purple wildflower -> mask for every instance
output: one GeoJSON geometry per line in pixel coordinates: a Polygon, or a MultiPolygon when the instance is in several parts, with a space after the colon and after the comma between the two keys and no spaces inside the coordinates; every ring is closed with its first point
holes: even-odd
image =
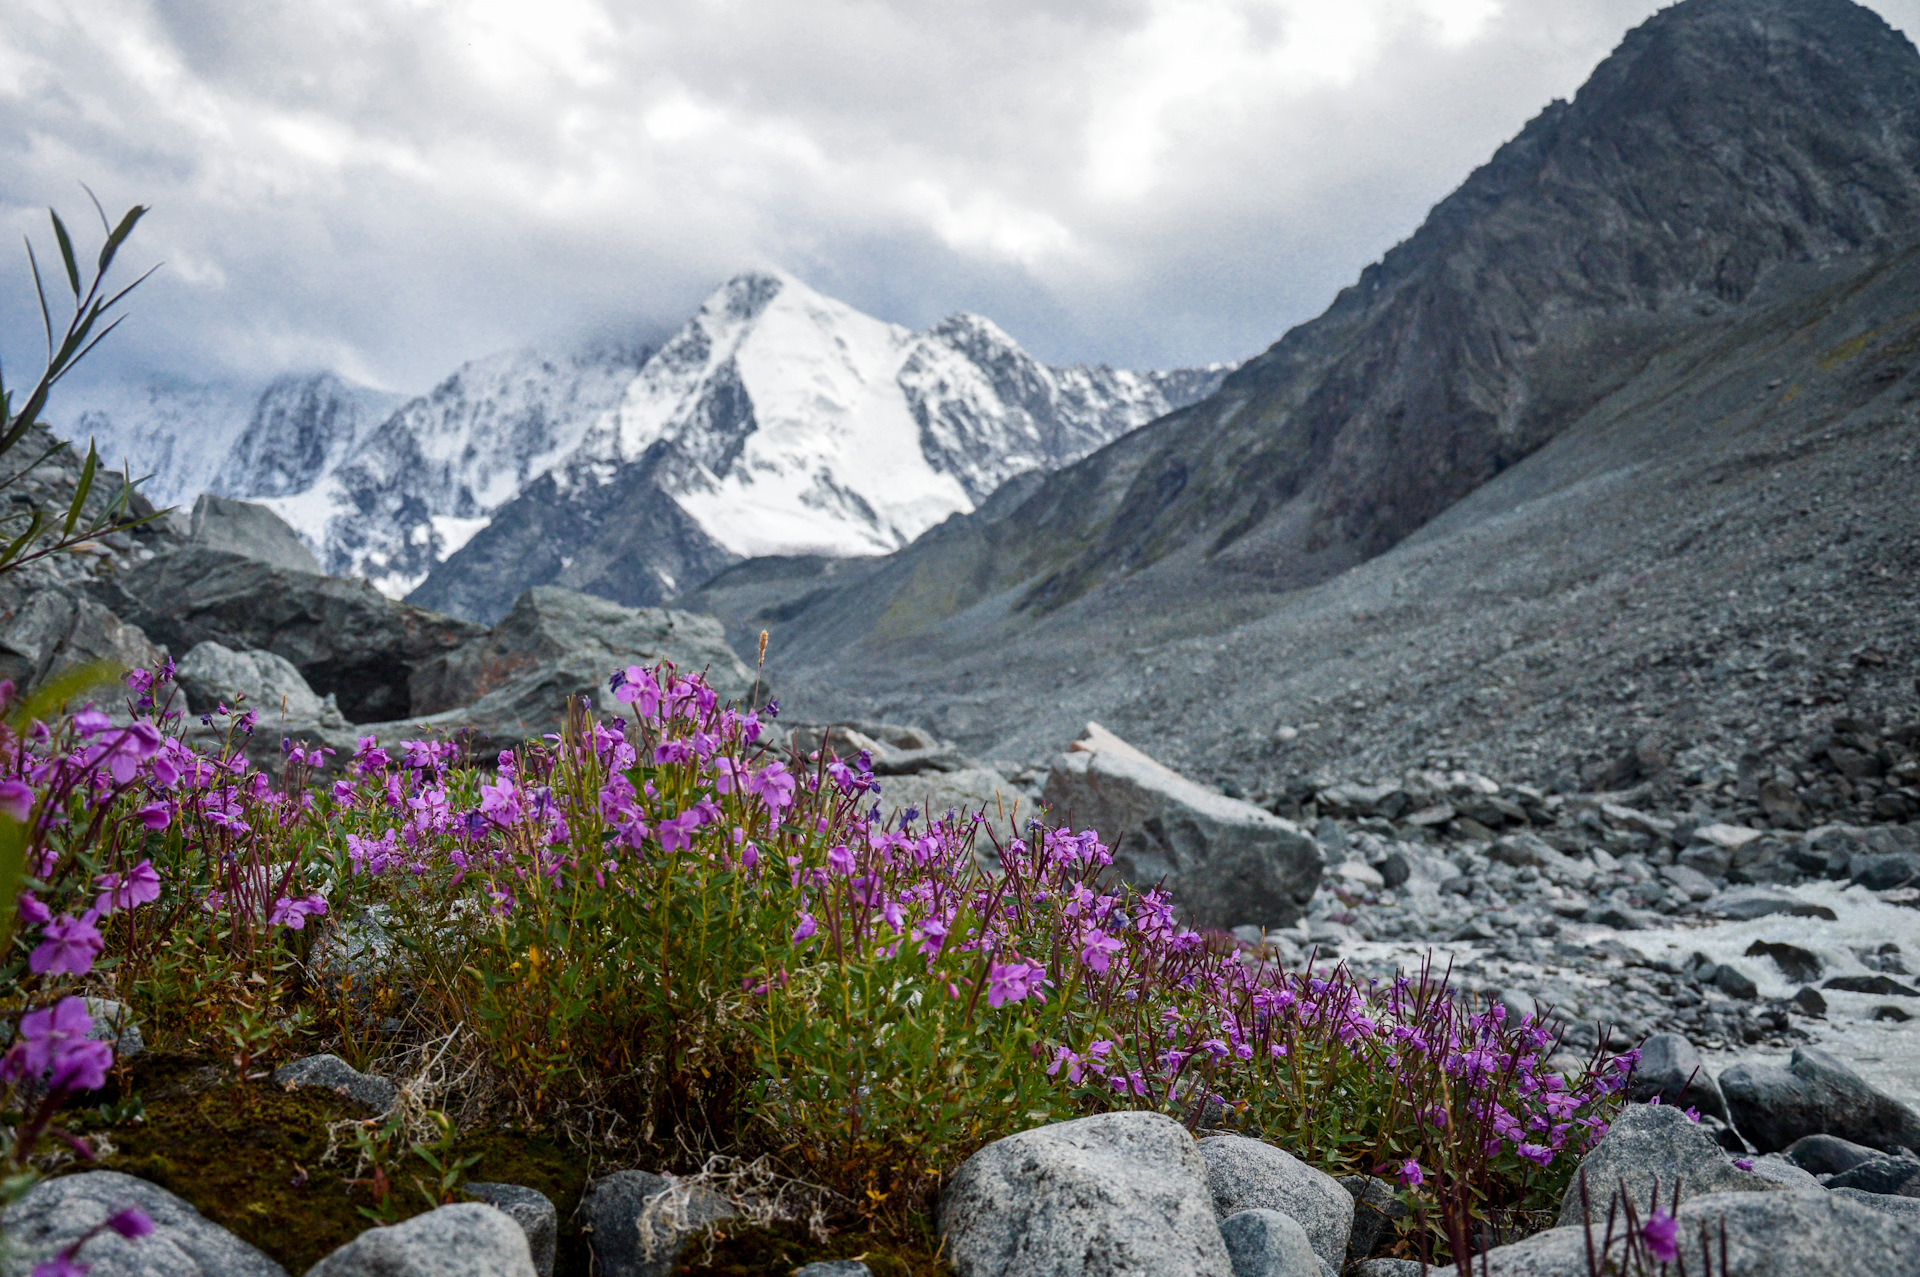
{"type": "Polygon", "coordinates": [[[42,933],[42,939],[29,958],[30,969],[37,974],[48,973],[78,975],[84,974],[91,969],[94,959],[102,950],[105,941],[93,924],[98,914],[90,910],[79,919],[63,914],[46,925],[42,933]]]}
{"type": "Polygon", "coordinates": [[[1673,1262],[1678,1256],[1678,1220],[1656,1209],[1641,1227],[1640,1233],[1650,1255],[1658,1262],[1665,1264],[1673,1262]]]}

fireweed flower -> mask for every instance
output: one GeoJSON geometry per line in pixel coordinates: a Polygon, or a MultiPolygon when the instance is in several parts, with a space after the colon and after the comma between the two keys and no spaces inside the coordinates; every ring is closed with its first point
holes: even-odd
{"type": "Polygon", "coordinates": [[[1008,964],[990,963],[987,981],[988,1003],[996,1009],[1007,1003],[1021,1001],[1030,996],[1039,1001],[1044,1001],[1044,993],[1041,987],[1045,976],[1045,968],[1037,964],[1017,962],[1008,964]]]}
{"type": "Polygon", "coordinates": [[[0,813],[16,821],[26,821],[35,801],[34,791],[26,784],[18,780],[0,781],[0,813]]]}
{"type": "Polygon", "coordinates": [[[1641,1227],[1640,1233],[1650,1255],[1658,1262],[1664,1264],[1672,1263],[1678,1257],[1678,1220],[1656,1209],[1641,1227]]]}
{"type": "Polygon", "coordinates": [[[1410,1188],[1417,1188],[1425,1182],[1426,1177],[1417,1159],[1406,1159],[1398,1169],[1397,1176],[1404,1185],[1410,1188]]]}
{"type": "Polygon", "coordinates": [[[802,944],[814,936],[817,930],[817,922],[811,914],[803,912],[800,916],[800,920],[791,937],[792,943],[796,945],[802,944]]]}
{"type": "Polygon", "coordinates": [[[1124,942],[1097,928],[1090,927],[1082,931],[1080,938],[1081,947],[1080,952],[1081,961],[1096,973],[1105,973],[1109,968],[1112,956],[1123,951],[1125,947],[1124,942]]]}
{"type": "Polygon", "coordinates": [[[151,1219],[142,1211],[136,1208],[126,1208],[110,1217],[106,1222],[107,1227],[122,1237],[130,1240],[149,1235],[154,1231],[154,1225],[151,1219]]]}
{"type": "Polygon", "coordinates": [[[104,940],[93,924],[98,915],[91,909],[77,919],[64,914],[47,924],[42,932],[41,942],[30,955],[29,967],[36,974],[61,974],[80,975],[90,971],[94,960],[104,946],[104,940]]]}
{"type": "Polygon", "coordinates": [[[160,880],[149,859],[143,859],[124,875],[109,873],[97,880],[102,892],[94,904],[95,911],[103,916],[119,910],[132,908],[158,900],[160,893],[160,880]]]}

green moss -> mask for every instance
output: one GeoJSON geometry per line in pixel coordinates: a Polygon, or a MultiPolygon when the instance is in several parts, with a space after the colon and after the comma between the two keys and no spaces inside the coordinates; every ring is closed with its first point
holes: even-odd
{"type": "Polygon", "coordinates": [[[951,1277],[952,1267],[937,1254],[937,1240],[929,1235],[908,1244],[864,1234],[836,1234],[823,1243],[812,1237],[804,1225],[794,1223],[721,1231],[709,1242],[691,1241],[672,1271],[677,1277],[781,1277],[808,1263],[839,1259],[861,1259],[877,1277],[951,1277]]]}
{"type": "MultiPolygon", "coordinates": [[[[349,1146],[325,1164],[329,1123],[369,1115],[343,1097],[312,1087],[289,1091],[260,1080],[240,1083],[212,1057],[149,1052],[133,1060],[125,1076],[93,1100],[107,1107],[125,1096],[138,1096],[145,1111],[138,1119],[110,1122],[98,1108],[72,1114],[71,1126],[112,1148],[99,1165],[149,1180],[185,1199],[209,1219],[255,1245],[291,1272],[299,1273],[376,1223],[360,1212],[375,1202],[368,1186],[352,1183],[354,1158],[349,1146]]],[[[469,1179],[519,1184],[543,1192],[557,1204],[560,1226],[556,1272],[564,1276],[588,1273],[588,1249],[573,1209],[583,1193],[589,1167],[587,1156],[543,1135],[505,1129],[464,1133],[454,1156],[479,1155],[469,1179]]],[[[413,1169],[427,1179],[425,1165],[397,1168],[396,1200],[400,1219],[424,1212],[429,1204],[406,1178],[413,1169]]]]}

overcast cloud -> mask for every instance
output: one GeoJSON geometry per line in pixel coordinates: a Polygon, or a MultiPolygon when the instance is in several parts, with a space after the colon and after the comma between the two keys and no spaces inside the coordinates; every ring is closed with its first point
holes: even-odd
{"type": "MultiPolygon", "coordinates": [[[[10,0],[0,8],[0,224],[50,247],[43,210],[50,202],[78,222],[89,183],[114,213],[136,201],[154,207],[131,249],[135,265],[165,261],[99,363],[102,371],[207,378],[329,367],[391,390],[422,390],[468,357],[528,342],[645,335],[676,325],[724,277],[751,265],[778,265],[869,312],[917,328],[961,308],[989,314],[1043,359],[1145,367],[1247,357],[1314,313],[1552,98],[1569,96],[1654,0],[980,0],[974,3],[868,0],[283,0],[10,0]]],[[[0,349],[16,379],[39,352],[23,253],[0,250],[0,349]]],[[[1909,34],[1920,29],[1920,0],[1873,5],[1909,34]]]]}

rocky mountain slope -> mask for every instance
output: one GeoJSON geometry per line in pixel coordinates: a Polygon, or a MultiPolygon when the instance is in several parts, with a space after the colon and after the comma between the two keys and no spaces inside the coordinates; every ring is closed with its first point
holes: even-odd
{"type": "Polygon", "coordinates": [[[961,313],[917,334],[867,316],[783,274],[759,271],[731,279],[642,367],[612,410],[596,418],[571,457],[496,513],[490,526],[435,569],[412,599],[457,615],[491,619],[529,585],[553,582],[637,606],[656,602],[703,580],[736,559],[776,554],[875,555],[897,549],[940,520],[971,509],[1013,475],[1056,468],[1214,388],[1224,368],[1140,374],[1099,367],[1048,368],[1036,361],[986,318],[961,313]]]}
{"type": "Polygon", "coordinates": [[[771,664],[803,713],[904,718],[1016,763],[1036,761],[1091,716],[1193,770],[1258,793],[1317,770],[1396,770],[1432,757],[1470,759],[1509,779],[1602,766],[1650,731],[1737,757],[1793,738],[1846,702],[1892,716],[1911,701],[1915,654],[1903,620],[1916,564],[1910,517],[1916,420],[1911,402],[1920,273],[1894,234],[1920,193],[1920,54],[1870,13],[1844,1],[1686,0],[1633,31],[1574,101],[1546,111],[1327,312],[1230,377],[1219,393],[1040,481],[1003,508],[952,521],[851,580],[723,574],[700,595],[745,642],[772,628],[771,664]]]}

